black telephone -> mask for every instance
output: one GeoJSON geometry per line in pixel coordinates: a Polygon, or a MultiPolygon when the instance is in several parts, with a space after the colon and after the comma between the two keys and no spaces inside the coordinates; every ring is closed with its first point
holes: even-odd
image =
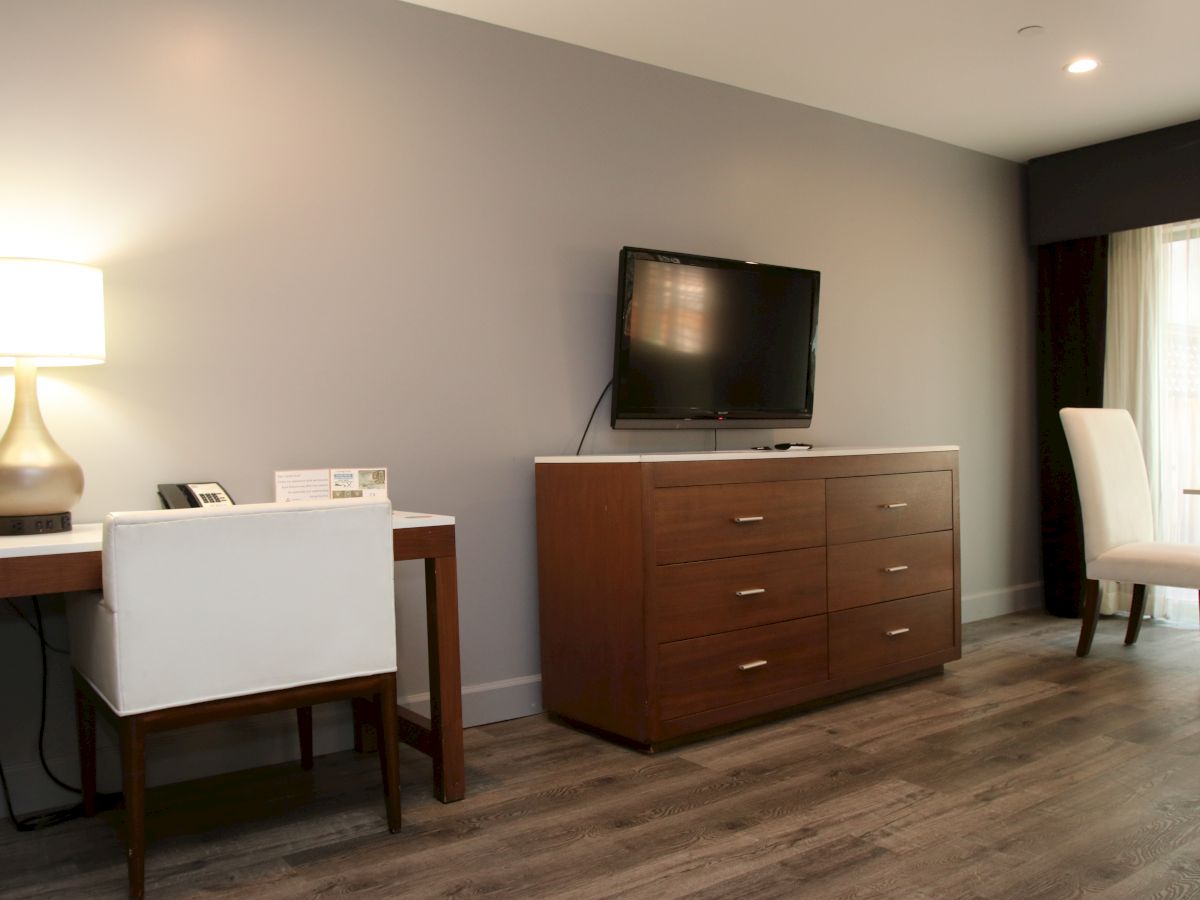
{"type": "Polygon", "coordinates": [[[158,484],[158,494],[165,509],[197,507],[230,506],[235,503],[225,489],[217,482],[198,483],[158,484]]]}

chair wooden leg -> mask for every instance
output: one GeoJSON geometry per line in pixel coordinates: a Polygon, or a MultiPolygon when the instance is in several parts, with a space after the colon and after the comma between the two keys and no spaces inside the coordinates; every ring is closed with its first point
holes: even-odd
{"type": "Polygon", "coordinates": [[[1125,640],[1125,645],[1132,645],[1137,641],[1142,623],[1145,605],[1146,586],[1142,584],[1134,584],[1129,619],[1125,640]]]}
{"type": "Polygon", "coordinates": [[[1085,657],[1090,651],[1096,628],[1099,611],[1099,581],[1092,579],[1087,579],[1085,587],[1084,607],[1082,614],[1081,631],[1076,653],[1077,657],[1085,657]]]}
{"type": "Polygon", "coordinates": [[[74,691],[82,802],[85,816],[90,817],[94,815],[96,810],[96,748],[95,741],[96,729],[95,708],[80,675],[74,671],[74,691]]]}
{"type": "Polygon", "coordinates": [[[372,736],[371,747],[371,752],[375,752],[380,767],[382,791],[386,801],[389,797],[391,774],[389,770],[387,759],[387,749],[384,743],[385,737],[382,730],[383,719],[386,713],[383,697],[385,688],[380,682],[379,690],[368,699],[364,698],[364,703],[370,714],[364,721],[367,729],[372,736]]]}
{"type": "Polygon", "coordinates": [[[145,807],[144,799],[145,787],[145,733],[139,716],[133,715],[121,718],[118,725],[120,736],[124,800],[126,815],[129,894],[131,900],[141,900],[144,895],[144,863],[145,841],[144,825],[145,807]]]}
{"type": "Polygon", "coordinates": [[[354,730],[354,750],[359,753],[369,753],[377,751],[376,715],[370,701],[364,698],[353,698],[352,703],[354,730]]]}
{"type": "Polygon", "coordinates": [[[313,723],[311,706],[296,707],[296,713],[302,770],[311,770],[313,766],[313,723]]]}
{"type": "Polygon", "coordinates": [[[377,739],[382,774],[389,831],[394,834],[401,830],[401,809],[398,750],[398,730],[396,712],[396,686],[394,673],[385,673],[381,678],[380,690],[375,696],[375,704],[378,712],[377,721],[378,732],[377,739]]]}

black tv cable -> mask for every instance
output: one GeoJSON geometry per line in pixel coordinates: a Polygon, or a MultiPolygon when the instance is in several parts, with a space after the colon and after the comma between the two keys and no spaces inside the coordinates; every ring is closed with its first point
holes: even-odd
{"type": "Polygon", "coordinates": [[[609,380],[598,397],[581,437],[575,453],[576,456],[580,455],[583,444],[599,406],[609,388],[613,386],[613,381],[609,380]]]}

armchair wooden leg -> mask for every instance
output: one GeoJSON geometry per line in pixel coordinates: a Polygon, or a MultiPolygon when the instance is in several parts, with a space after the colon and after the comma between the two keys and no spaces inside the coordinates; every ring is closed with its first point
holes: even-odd
{"type": "Polygon", "coordinates": [[[96,729],[95,708],[80,675],[74,671],[74,690],[82,801],[85,816],[90,817],[96,813],[96,748],[95,741],[96,729]]]}
{"type": "Polygon", "coordinates": [[[131,900],[141,900],[144,895],[144,865],[145,843],[144,825],[145,807],[144,801],[145,783],[145,733],[139,716],[133,715],[121,718],[118,725],[120,736],[124,800],[126,815],[129,894],[131,900]]]}
{"type": "Polygon", "coordinates": [[[1137,641],[1142,623],[1145,605],[1146,586],[1142,584],[1134,584],[1129,619],[1125,640],[1125,645],[1132,645],[1137,641]]]}
{"type": "Polygon", "coordinates": [[[389,832],[394,833],[401,831],[401,808],[398,751],[398,729],[396,711],[396,685],[394,673],[384,673],[379,692],[375,697],[377,713],[378,748],[386,798],[386,807],[389,832]]]}
{"type": "Polygon", "coordinates": [[[300,748],[301,767],[305,770],[311,770],[313,766],[313,723],[311,706],[296,707],[297,726],[300,748]]]}
{"type": "Polygon", "coordinates": [[[376,718],[370,701],[364,698],[353,698],[352,704],[354,735],[354,750],[359,753],[371,753],[377,750],[376,718]]]}
{"type": "Polygon", "coordinates": [[[372,737],[370,751],[376,754],[380,768],[382,789],[386,802],[390,797],[390,773],[383,729],[383,719],[385,715],[384,699],[385,689],[381,682],[378,690],[368,698],[364,698],[364,703],[370,714],[369,718],[364,718],[364,725],[372,737]]]}
{"type": "Polygon", "coordinates": [[[1085,588],[1084,606],[1082,616],[1081,631],[1076,653],[1077,657],[1083,657],[1089,654],[1097,625],[1099,610],[1099,581],[1092,579],[1087,579],[1085,588]]]}

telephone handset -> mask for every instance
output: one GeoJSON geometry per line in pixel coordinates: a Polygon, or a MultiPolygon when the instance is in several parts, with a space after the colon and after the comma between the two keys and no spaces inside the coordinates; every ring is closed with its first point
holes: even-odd
{"type": "Polygon", "coordinates": [[[234,505],[234,501],[218,482],[200,483],[158,484],[158,493],[164,508],[171,509],[175,508],[229,506],[234,505]]]}

